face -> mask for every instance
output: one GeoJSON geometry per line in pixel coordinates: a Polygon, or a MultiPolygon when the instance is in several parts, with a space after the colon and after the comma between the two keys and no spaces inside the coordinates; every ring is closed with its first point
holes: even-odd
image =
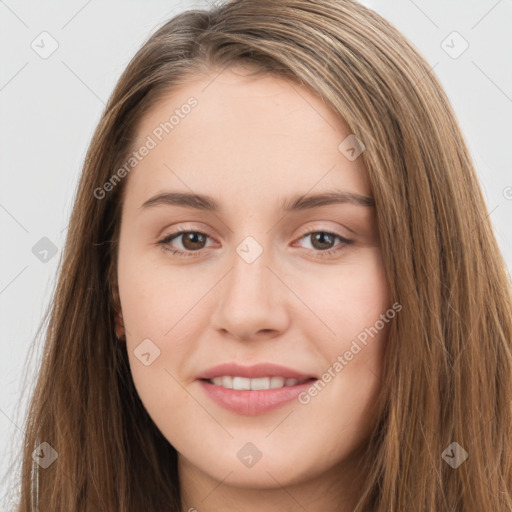
{"type": "Polygon", "coordinates": [[[240,67],[193,80],[168,94],[149,112],[138,127],[136,149],[144,155],[128,175],[123,206],[118,265],[119,292],[132,375],[141,400],[158,428],[179,453],[181,465],[217,481],[227,478],[234,486],[260,488],[298,483],[331,473],[347,462],[370,435],[390,314],[390,306],[369,182],[362,156],[355,158],[350,148],[349,129],[317,96],[295,84],[271,76],[248,76],[240,67]]]}

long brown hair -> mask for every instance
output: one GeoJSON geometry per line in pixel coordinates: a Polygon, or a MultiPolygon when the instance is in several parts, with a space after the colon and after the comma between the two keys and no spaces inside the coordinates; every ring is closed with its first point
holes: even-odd
{"type": "Polygon", "coordinates": [[[167,22],[150,37],[123,72],[101,118],[87,154],[75,200],[51,309],[41,369],[28,413],[22,460],[20,512],[31,511],[33,450],[45,441],[59,454],[57,460],[45,469],[37,467],[39,511],[180,511],[177,453],[151,421],[139,398],[131,378],[125,344],[115,339],[114,316],[119,307],[116,285],[117,246],[125,178],[99,200],[95,194],[123,164],[133,148],[135,131],[142,117],[164,94],[194,75],[217,72],[231,65],[249,64],[258,72],[279,75],[311,89],[346,122],[353,134],[365,144],[363,155],[375,200],[383,257],[392,299],[404,307],[391,325],[384,364],[382,392],[378,402],[378,422],[362,463],[369,468],[356,512],[383,511],[511,511],[512,298],[506,268],[493,234],[472,161],[451,106],[429,64],[397,30],[377,14],[352,0],[233,0],[207,11],[186,11],[167,22]],[[452,457],[457,442],[469,457],[456,468],[446,462],[446,448],[452,457]]]}

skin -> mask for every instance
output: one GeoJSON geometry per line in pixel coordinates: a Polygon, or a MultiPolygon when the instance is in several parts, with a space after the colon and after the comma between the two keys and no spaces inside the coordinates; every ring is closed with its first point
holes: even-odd
{"type": "Polygon", "coordinates": [[[118,262],[118,277],[122,316],[116,320],[119,333],[124,325],[133,381],[144,405],[161,432],[178,451],[182,510],[205,512],[232,510],[254,511],[353,510],[364,475],[355,468],[371,432],[388,324],[305,406],[295,400],[275,410],[254,417],[230,412],[211,401],[195,378],[200,371],[230,360],[245,366],[270,361],[319,377],[347,350],[360,332],[373,325],[390,306],[374,208],[344,203],[284,214],[282,202],[294,196],[341,190],[372,197],[362,156],[351,162],[337,148],[351,131],[319,98],[305,88],[276,77],[248,75],[241,67],[194,78],[169,93],[140,121],[135,148],[192,95],[199,103],[126,177],[118,262]],[[165,191],[193,192],[210,195],[222,206],[218,213],[171,205],[140,208],[147,199],[165,191]],[[173,255],[157,243],[179,228],[209,235],[202,243],[191,243],[179,235],[166,247],[193,252],[195,256],[173,255]],[[261,255],[249,265],[235,249],[249,235],[264,249],[261,255]],[[133,354],[140,343],[148,337],[161,353],[148,367],[133,354]],[[247,442],[254,443],[263,457],[249,469],[236,456],[247,442]],[[319,245],[309,233],[328,231],[354,241],[346,247],[336,236],[319,245]],[[322,248],[342,250],[322,257],[322,248]]]}

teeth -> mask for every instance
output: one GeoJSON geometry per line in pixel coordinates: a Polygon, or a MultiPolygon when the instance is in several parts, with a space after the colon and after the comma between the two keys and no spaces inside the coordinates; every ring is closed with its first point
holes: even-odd
{"type": "Polygon", "coordinates": [[[285,379],[281,377],[275,376],[270,378],[270,388],[279,388],[284,386],[285,384],[285,379]]]}
{"type": "MultiPolygon", "coordinates": [[[[210,382],[215,385],[230,389],[239,390],[263,390],[281,388],[287,386],[293,386],[298,384],[299,380],[295,378],[286,378],[277,376],[269,377],[253,378],[253,379],[235,376],[236,377],[228,376],[223,376],[210,379],[210,382]]],[[[308,379],[304,379],[301,383],[308,379]]]]}
{"type": "Polygon", "coordinates": [[[225,376],[227,377],[217,377],[213,379],[213,383],[216,385],[231,389],[233,388],[233,378],[229,376],[225,376]]]}
{"type": "Polygon", "coordinates": [[[247,378],[239,377],[233,377],[233,389],[238,390],[250,390],[251,388],[251,379],[247,378]]]}
{"type": "Polygon", "coordinates": [[[262,390],[269,389],[270,387],[270,379],[267,377],[263,377],[265,378],[261,378],[247,379],[250,380],[250,389],[253,390],[262,390]]]}

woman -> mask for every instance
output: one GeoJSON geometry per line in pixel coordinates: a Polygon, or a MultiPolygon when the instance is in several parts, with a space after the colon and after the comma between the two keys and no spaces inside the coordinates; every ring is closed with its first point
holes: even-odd
{"type": "Polygon", "coordinates": [[[512,378],[510,286],[467,147],[442,87],[423,58],[401,34],[377,14],[351,0],[234,1],[208,11],[188,11],[169,21],[146,42],[120,78],[93,137],[79,185],[52,309],[43,363],[28,419],[19,511],[140,511],[296,510],[377,511],[507,511],[512,508],[510,442],[512,378]]]}

